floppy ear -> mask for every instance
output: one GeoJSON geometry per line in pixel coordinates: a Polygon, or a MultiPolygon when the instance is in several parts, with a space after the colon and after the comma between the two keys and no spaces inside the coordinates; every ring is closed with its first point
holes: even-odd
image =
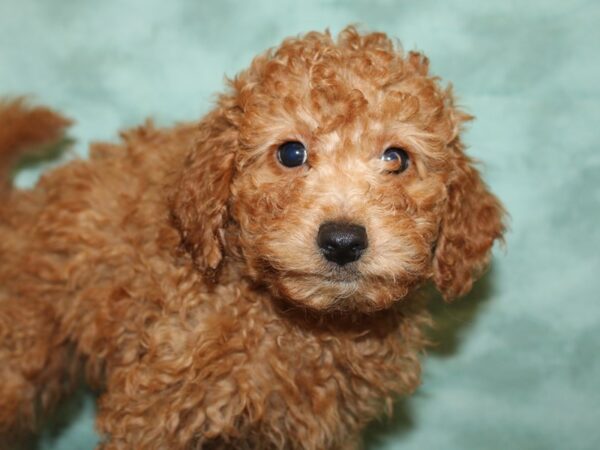
{"type": "Polygon", "coordinates": [[[434,282],[446,300],[450,300],[465,294],[471,289],[474,279],[478,277],[488,264],[494,240],[501,238],[505,228],[503,222],[504,210],[498,199],[490,193],[470,159],[464,155],[461,142],[457,137],[452,149],[456,159],[451,177],[447,189],[448,198],[434,257],[434,282]]]}
{"type": "Polygon", "coordinates": [[[223,257],[224,239],[224,228],[228,217],[227,204],[230,194],[230,185],[233,177],[235,152],[238,146],[238,136],[237,129],[232,123],[225,108],[221,107],[207,115],[201,122],[199,128],[199,136],[184,164],[173,195],[170,200],[171,214],[174,222],[180,233],[183,246],[190,253],[197,268],[203,272],[216,271],[223,257]]]}

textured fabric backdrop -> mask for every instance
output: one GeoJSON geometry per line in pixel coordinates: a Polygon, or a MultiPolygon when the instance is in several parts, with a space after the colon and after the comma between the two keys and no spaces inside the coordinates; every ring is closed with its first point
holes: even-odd
{"type": "MultiPolygon", "coordinates": [[[[600,2],[592,0],[502,1],[311,1],[293,2],[269,0],[254,2],[173,0],[103,1],[0,0],[0,95],[32,94],[35,100],[54,106],[78,121],[71,131],[77,153],[84,155],[89,140],[114,139],[117,129],[139,123],[150,115],[161,124],[197,118],[209,109],[215,92],[221,89],[224,74],[231,75],[244,68],[255,54],[277,44],[286,36],[328,27],[336,33],[348,23],[362,23],[363,29],[384,31],[400,39],[406,49],[423,50],[431,59],[433,72],[453,82],[462,104],[477,117],[466,137],[473,155],[482,160],[486,179],[513,216],[506,251],[497,248],[493,269],[470,296],[449,308],[438,302],[433,307],[440,326],[434,337],[441,343],[426,358],[423,386],[414,397],[398,404],[395,420],[370,427],[368,449],[470,450],[489,449],[600,449],[600,226],[600,153],[598,146],[600,122],[600,2]]],[[[84,395],[64,408],[54,427],[45,431],[38,450],[86,450],[98,440],[93,430],[94,407],[90,395],[84,395]]],[[[31,186],[42,167],[21,173],[17,183],[31,186]]]]}

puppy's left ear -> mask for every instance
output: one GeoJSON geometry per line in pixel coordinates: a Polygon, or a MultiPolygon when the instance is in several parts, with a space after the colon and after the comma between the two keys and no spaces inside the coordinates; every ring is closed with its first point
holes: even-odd
{"type": "Polygon", "coordinates": [[[450,300],[465,294],[471,289],[474,280],[482,273],[489,261],[494,240],[502,238],[505,229],[504,222],[505,211],[498,199],[490,193],[472,162],[464,153],[460,140],[457,136],[448,149],[453,153],[454,162],[451,176],[447,186],[448,199],[441,225],[441,232],[435,250],[433,269],[434,269],[433,280],[446,300],[450,300]]]}
{"type": "Polygon", "coordinates": [[[224,230],[228,215],[227,204],[230,194],[230,186],[234,172],[234,160],[238,144],[238,131],[228,116],[228,111],[222,106],[209,114],[200,122],[198,139],[188,156],[183,167],[173,195],[170,200],[171,215],[176,226],[179,230],[183,246],[191,255],[195,264],[199,270],[205,273],[217,270],[223,256],[224,240],[224,230]]]}

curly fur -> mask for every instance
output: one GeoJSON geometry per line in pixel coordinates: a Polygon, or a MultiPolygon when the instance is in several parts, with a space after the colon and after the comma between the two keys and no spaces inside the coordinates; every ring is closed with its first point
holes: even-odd
{"type": "MultiPolygon", "coordinates": [[[[103,450],[220,448],[313,449],[356,447],[363,425],[390,407],[394,397],[411,393],[419,383],[419,355],[426,343],[421,331],[429,321],[417,288],[431,279],[448,300],[465,293],[487,264],[493,242],[503,234],[503,210],[465,154],[459,133],[468,116],[456,108],[451,91],[428,74],[428,60],[416,52],[404,53],[382,33],[361,34],[349,26],[334,40],[329,33],[308,33],[256,58],[248,69],[234,78],[212,112],[198,122],[159,130],[150,123],[123,133],[121,144],[93,144],[89,160],[72,162],[43,176],[34,189],[7,191],[0,206],[0,431],[29,428],[69,390],[82,370],[90,384],[101,390],[97,423],[103,450]],[[314,240],[320,224],[329,220],[347,220],[363,225],[369,233],[369,249],[351,270],[341,271],[322,257],[314,240]],[[309,150],[308,165],[293,169],[282,167],[274,155],[279,144],[289,140],[302,141],[309,150]],[[408,171],[394,175],[379,156],[390,145],[405,147],[412,159],[408,171]]],[[[31,142],[18,130],[43,130],[22,102],[1,107],[28,127],[1,124],[0,145],[0,157],[5,166],[20,147],[58,136],[66,123],[61,117],[31,142]]]]}

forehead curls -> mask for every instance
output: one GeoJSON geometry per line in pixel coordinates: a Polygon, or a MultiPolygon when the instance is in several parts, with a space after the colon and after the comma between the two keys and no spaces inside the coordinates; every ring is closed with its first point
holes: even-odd
{"type": "Polygon", "coordinates": [[[247,122],[256,130],[263,125],[271,130],[275,121],[286,117],[291,121],[300,119],[310,128],[318,127],[323,131],[339,126],[341,121],[347,123],[366,116],[368,109],[371,117],[375,114],[394,121],[415,124],[423,132],[446,145],[458,135],[461,123],[470,117],[454,108],[451,88],[441,89],[438,78],[428,75],[429,63],[425,56],[414,52],[405,53],[399,44],[382,33],[360,34],[355,27],[347,27],[334,39],[329,32],[312,32],[302,36],[285,40],[280,47],[270,50],[254,59],[250,67],[229,82],[247,122]]]}

